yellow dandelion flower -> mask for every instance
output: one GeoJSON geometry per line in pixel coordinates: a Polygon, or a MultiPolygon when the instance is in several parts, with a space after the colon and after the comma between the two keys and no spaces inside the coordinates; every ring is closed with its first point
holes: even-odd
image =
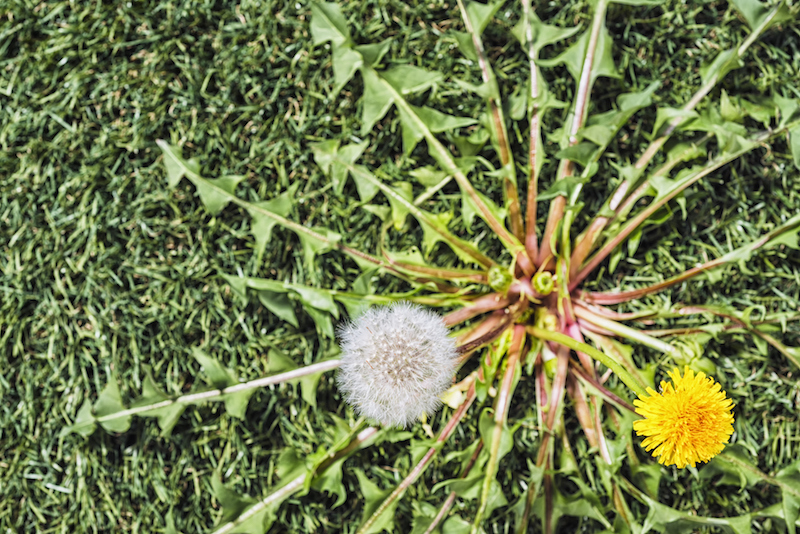
{"type": "Polygon", "coordinates": [[[693,468],[697,462],[706,462],[722,451],[733,432],[734,417],[732,413],[733,401],[727,398],[720,385],[702,372],[696,374],[686,365],[683,377],[677,367],[668,373],[675,385],[661,381],[661,394],[647,387],[648,397],[635,400],[636,412],[645,418],[632,423],[637,435],[646,436],[641,445],[664,465],[676,465],[679,469],[691,464],[693,468]]]}

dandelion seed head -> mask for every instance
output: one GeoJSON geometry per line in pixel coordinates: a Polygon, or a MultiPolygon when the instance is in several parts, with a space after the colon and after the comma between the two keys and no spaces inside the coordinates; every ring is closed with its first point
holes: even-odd
{"type": "Polygon", "coordinates": [[[664,465],[675,465],[680,468],[690,465],[694,468],[697,462],[706,462],[723,450],[733,432],[734,417],[732,413],[733,401],[727,398],[720,385],[702,372],[696,374],[686,365],[683,377],[677,368],[668,373],[673,383],[661,382],[661,394],[648,387],[648,396],[634,401],[636,412],[645,418],[632,423],[637,435],[646,436],[641,445],[664,465]]]}
{"type": "Polygon", "coordinates": [[[442,405],[439,396],[449,387],[458,364],[458,355],[454,341],[442,319],[438,314],[408,302],[399,302],[391,305],[371,308],[355,320],[340,327],[341,363],[337,377],[337,382],[347,401],[359,414],[387,425],[405,427],[411,424],[423,413],[432,414],[442,405]]]}

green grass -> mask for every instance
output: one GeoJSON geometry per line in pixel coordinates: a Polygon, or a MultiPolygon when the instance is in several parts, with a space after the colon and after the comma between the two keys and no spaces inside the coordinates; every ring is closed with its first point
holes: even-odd
{"type": "MultiPolygon", "coordinates": [[[[380,239],[378,220],[336,195],[314,162],[309,142],[358,136],[358,77],[339,95],[330,94],[333,76],[329,49],[312,47],[306,2],[207,2],[133,1],[125,5],[58,1],[38,3],[10,0],[0,9],[0,532],[159,532],[166,528],[168,513],[182,533],[210,531],[221,514],[210,487],[216,472],[241,492],[258,497],[276,482],[278,454],[290,448],[307,455],[329,440],[323,429],[333,426],[332,414],[354,421],[328,375],[323,376],[314,407],[301,398],[300,387],[284,385],[255,393],[243,421],[226,416],[221,403],[189,408],[166,439],[151,419],[135,419],[128,433],[58,436],[86,399],[94,401],[109,380],[118,380],[125,400],[136,398],[149,371],[168,393],[184,392],[204,379],[189,349],[200,345],[245,379],[268,374],[267,351],[278,347],[300,365],[336,352],[335,341],[319,335],[312,319],[299,312],[299,329],[281,321],[253,300],[243,305],[217,273],[237,273],[340,289],[348,288],[360,270],[339,253],[317,256],[313,270],[304,269],[302,249],[293,233],[276,228],[260,263],[255,260],[247,213],[233,206],[211,217],[187,182],[169,191],[156,138],[183,145],[185,155],[200,157],[204,175],[243,174],[237,194],[252,201],[271,198],[299,181],[301,196],[291,218],[308,226],[327,226],[370,253],[380,239]]],[[[696,187],[686,197],[687,220],[676,214],[666,226],[645,235],[637,257],[620,262],[619,276],[639,261],[638,275],[664,276],[693,265],[704,253],[698,239],[712,244],[711,257],[759,233],[742,221],[777,220],[800,210],[800,177],[783,138],[769,150],[757,150],[696,187]]],[[[638,52],[619,67],[640,86],[665,76],[662,104],[680,105],[699,82],[697,65],[744,36],[746,28],[726,2],[670,3],[652,9],[613,6],[608,24],[619,48],[638,52]]],[[[773,349],[762,355],[744,336],[709,342],[705,353],[717,362],[719,378],[737,404],[736,442],[744,446],[762,471],[772,474],[795,460],[800,444],[800,390],[795,369],[773,349]]],[[[409,62],[458,77],[474,76],[442,30],[461,23],[454,3],[437,0],[408,7],[404,2],[369,2],[344,8],[357,43],[393,38],[390,61],[409,62]]],[[[345,464],[346,504],[332,509],[335,497],[318,493],[291,499],[280,508],[274,532],[354,532],[363,506],[353,468],[361,468],[382,488],[392,487],[405,475],[426,434],[417,424],[412,443],[387,443],[358,453],[345,464]]],[[[768,311],[797,311],[800,289],[799,252],[777,249],[757,257],[740,270],[729,269],[720,283],[692,282],[653,299],[763,306],[768,311]]],[[[796,23],[771,32],[747,55],[747,67],[731,73],[721,86],[731,95],[781,94],[800,97],[800,34],[796,23]]],[[[661,502],[700,515],[732,516],[780,502],[778,492],[763,484],[740,493],[688,471],[666,469],[660,492],[661,502]]],[[[526,75],[523,55],[506,30],[516,20],[518,7],[509,2],[485,37],[498,77],[517,83],[526,75]]],[[[515,451],[501,463],[498,480],[509,482],[537,449],[532,389],[520,387],[509,417],[524,424],[515,437],[515,451]]],[[[424,147],[403,157],[395,114],[383,120],[364,159],[392,174],[404,158],[427,163],[424,147]]],[[[454,476],[454,465],[438,463],[410,491],[397,510],[398,531],[409,532],[418,501],[438,506],[445,492],[429,493],[435,482],[454,476]]],[[[440,109],[470,116],[483,105],[447,84],[429,98],[440,109]]],[[[540,18],[572,24],[586,22],[582,2],[540,7],[540,18]]],[[[477,437],[477,418],[467,418],[446,449],[461,450],[477,437]]],[[[620,85],[604,79],[595,90],[595,106],[608,108],[620,85]]],[[[553,87],[571,85],[565,70],[546,75],[553,87]]],[[[493,515],[496,533],[513,521],[503,509],[493,515]]],[[[641,139],[655,118],[646,114],[631,140],[641,139]]],[[[402,283],[383,277],[374,282],[382,290],[405,288],[402,283]]],[[[790,323],[782,340],[796,346],[800,329],[790,323]]],[[[574,450],[579,464],[594,462],[582,442],[574,450]]],[[[575,519],[575,530],[596,532],[599,523],[575,519]]],[[[406,246],[419,242],[419,233],[393,237],[406,246]]],[[[776,528],[769,520],[759,520],[755,532],[776,528]]],[[[497,186],[476,184],[495,194],[497,186]]]]}

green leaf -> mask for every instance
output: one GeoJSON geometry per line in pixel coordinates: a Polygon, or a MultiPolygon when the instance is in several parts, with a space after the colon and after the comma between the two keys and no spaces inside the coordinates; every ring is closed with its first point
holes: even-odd
{"type": "Polygon", "coordinates": [[[318,254],[322,254],[333,249],[335,244],[341,240],[341,235],[324,227],[314,227],[311,230],[325,238],[324,240],[308,234],[298,232],[297,235],[300,239],[304,254],[304,259],[307,269],[312,269],[314,257],[318,254]]]}
{"type": "Polygon", "coordinates": [[[332,60],[334,72],[334,94],[338,94],[345,85],[350,81],[357,70],[363,66],[363,58],[361,54],[349,47],[340,46],[334,48],[332,55],[332,60]]]}
{"type": "MultiPolygon", "coordinates": [[[[530,9],[528,13],[531,29],[532,46],[535,52],[540,51],[545,46],[559,42],[570,37],[579,31],[579,26],[568,28],[563,28],[543,23],[537,15],[534,9],[530,9]]],[[[522,18],[512,30],[512,33],[522,45],[527,45],[528,41],[525,31],[525,22],[522,18]]]]}
{"type": "Polygon", "coordinates": [[[610,3],[614,3],[626,5],[637,6],[653,6],[663,4],[665,0],[610,0],[610,3]]]}
{"type": "Polygon", "coordinates": [[[410,65],[399,65],[381,73],[381,77],[385,80],[401,94],[405,96],[423,91],[442,81],[444,77],[441,73],[427,71],[421,68],[410,65]]]}
{"type": "MultiPolygon", "coordinates": [[[[361,523],[364,523],[378,508],[392,491],[392,489],[382,490],[367,477],[362,470],[356,468],[355,473],[358,480],[362,495],[366,501],[362,515],[361,523]]],[[[395,499],[363,534],[375,534],[380,533],[386,530],[393,533],[395,512],[400,499],[395,499]]]]}
{"type": "MultiPolygon", "coordinates": [[[[493,443],[493,436],[495,425],[493,410],[486,408],[481,413],[479,421],[479,429],[484,443],[489,444],[493,443]]],[[[505,423],[501,433],[501,438],[498,453],[498,461],[501,459],[513,449],[513,434],[505,423]]],[[[485,518],[490,515],[487,511],[485,518]]]]}
{"type": "Polygon", "coordinates": [[[497,11],[503,4],[505,0],[499,0],[486,4],[474,1],[469,1],[466,5],[466,11],[474,31],[480,36],[483,32],[497,11]]]}
{"type": "Polygon", "coordinates": [[[717,56],[711,63],[700,68],[701,79],[703,84],[711,83],[715,83],[722,79],[728,72],[743,66],[743,62],[739,59],[736,47],[720,52],[717,56]]]}
{"type": "MultiPolygon", "coordinates": [[[[112,415],[125,410],[124,406],[122,403],[119,389],[115,377],[111,375],[108,383],[99,396],[97,401],[94,406],[94,413],[97,419],[105,416],[112,415]]],[[[106,421],[97,421],[106,431],[121,433],[129,430],[132,416],[128,416],[110,419],[106,421]]]]}
{"type": "Polygon", "coordinates": [[[379,43],[355,46],[354,49],[362,56],[364,63],[369,67],[374,67],[379,64],[384,55],[389,51],[392,39],[387,39],[379,43]]]}
{"type": "Polygon", "coordinates": [[[181,148],[167,143],[162,140],[157,140],[157,144],[164,154],[164,163],[167,171],[168,179],[168,187],[173,188],[177,185],[182,177],[186,175],[187,169],[195,174],[199,174],[199,164],[194,158],[187,160],[183,159],[181,148]]]}
{"type": "Polygon", "coordinates": [[[311,287],[292,284],[291,289],[298,294],[303,304],[310,306],[319,310],[325,311],[337,318],[339,317],[339,311],[329,291],[311,287]]]}
{"type": "MultiPolygon", "coordinates": [[[[245,495],[241,495],[223,485],[218,476],[212,476],[212,490],[223,511],[221,525],[236,520],[250,507],[257,504],[257,500],[245,495]]],[[[270,527],[275,519],[274,512],[277,505],[273,505],[265,507],[238,524],[228,532],[247,534],[264,534],[270,527]]]]}
{"type": "Polygon", "coordinates": [[[313,44],[316,46],[325,42],[330,41],[335,48],[347,44],[351,41],[345,18],[338,3],[334,2],[311,2],[311,8],[312,14],[310,28],[313,40],[313,44]]]}
{"type": "MultiPolygon", "coordinates": [[[[174,403],[165,407],[141,413],[142,416],[152,417],[156,417],[158,424],[161,429],[161,437],[168,436],[182,414],[186,410],[186,405],[174,403]]],[[[172,400],[172,398],[162,391],[156,383],[151,374],[148,371],[143,386],[143,393],[131,404],[131,408],[136,408],[155,404],[172,400]]]]}
{"type": "MultiPolygon", "coordinates": [[[[343,192],[346,180],[355,161],[359,159],[367,146],[369,141],[351,144],[340,148],[338,139],[310,144],[316,161],[325,175],[331,178],[335,192],[340,196],[343,192]]],[[[378,189],[360,177],[358,173],[352,173],[355,182],[362,202],[367,202],[373,198],[378,189]]]]}
{"type": "MultiPolygon", "coordinates": [[[[564,64],[577,83],[579,81],[590,38],[590,30],[586,30],[579,39],[564,52],[555,58],[548,60],[538,60],[537,64],[544,67],[552,67],[560,64],[564,64]]],[[[614,63],[612,52],[613,41],[607,29],[603,27],[599,34],[591,75],[592,81],[601,76],[615,78],[620,78],[614,63]]]]}
{"type": "Polygon", "coordinates": [[[587,182],[587,178],[580,176],[573,176],[553,182],[551,186],[546,190],[537,196],[537,201],[549,200],[558,196],[571,197],[574,189],[579,185],[587,182]]]}
{"type": "MultiPolygon", "coordinates": [[[[432,227],[428,225],[422,225],[423,231],[423,237],[422,244],[425,256],[427,256],[431,253],[437,242],[447,242],[439,232],[434,231],[432,227]]],[[[431,221],[437,226],[446,229],[453,217],[453,212],[447,211],[436,214],[431,214],[430,217],[431,221]]],[[[461,252],[459,249],[453,248],[453,251],[457,253],[457,254],[461,252]]]]}
{"type": "Polygon", "coordinates": [[[660,108],[657,110],[656,121],[651,134],[651,139],[654,139],[664,134],[662,127],[677,117],[680,117],[680,122],[678,122],[677,127],[699,116],[696,112],[690,110],[686,110],[674,108],[660,108]]]}
{"type": "MultiPolygon", "coordinates": [[[[220,362],[208,356],[200,348],[194,348],[192,354],[195,359],[202,367],[207,378],[207,382],[216,389],[224,389],[239,383],[238,378],[235,372],[222,366],[220,362]]],[[[255,388],[223,395],[223,399],[225,404],[226,412],[230,415],[239,419],[243,419],[249,399],[255,391],[255,388]]]]}
{"type": "MultiPolygon", "coordinates": [[[[392,211],[392,219],[395,230],[400,231],[405,224],[406,219],[409,212],[407,205],[401,202],[393,195],[385,195],[389,201],[392,211]]],[[[413,195],[411,183],[406,182],[397,182],[391,189],[395,194],[409,202],[413,201],[413,195]]]]}
{"type": "Polygon", "coordinates": [[[478,62],[478,57],[471,34],[467,32],[451,31],[448,33],[455,38],[459,48],[464,56],[469,60],[474,62],[478,62]]]}
{"type": "MultiPolygon", "coordinates": [[[[788,534],[796,534],[796,528],[795,524],[800,516],[800,499],[786,491],[782,491],[782,505],[785,521],[787,528],[788,534]]],[[[793,487],[798,488],[798,480],[792,480],[793,487]]]]}
{"type": "Polygon", "coordinates": [[[87,398],[84,402],[79,410],[75,420],[73,424],[65,427],[60,432],[59,437],[64,437],[71,433],[77,433],[84,437],[87,437],[93,433],[96,428],[95,419],[92,410],[92,404],[87,398]]]}
{"type": "Polygon", "coordinates": [[[792,154],[794,164],[798,170],[800,167],[800,124],[789,131],[789,142],[790,150],[792,154]]]}
{"type": "Polygon", "coordinates": [[[296,191],[301,182],[296,182],[283,193],[271,200],[267,201],[257,202],[252,205],[259,209],[248,208],[248,212],[252,219],[250,230],[255,239],[256,265],[260,265],[267,244],[271,238],[273,227],[277,224],[277,220],[265,214],[265,211],[284,217],[291,211],[296,195],[296,191]]]}
{"type": "Polygon", "coordinates": [[[558,152],[554,157],[561,159],[567,159],[577,163],[583,167],[586,167],[592,159],[599,147],[595,143],[587,142],[582,142],[569,147],[558,152]]]}
{"type": "MultiPolygon", "coordinates": [[[[774,7],[756,0],[731,0],[730,3],[743,17],[751,29],[755,29],[765,22],[774,7]]],[[[769,23],[767,29],[775,24],[793,19],[791,12],[789,11],[784,2],[781,1],[777,13],[769,23]]]]}
{"type": "Polygon", "coordinates": [[[294,304],[285,293],[276,292],[265,290],[259,290],[257,294],[260,303],[271,312],[283,320],[298,328],[299,324],[294,309],[294,304]]]}
{"type": "Polygon", "coordinates": [[[200,197],[207,210],[213,215],[217,215],[230,201],[230,196],[234,195],[235,187],[246,177],[239,175],[222,176],[217,179],[204,179],[195,183],[200,197]]]}
{"type": "MultiPolygon", "coordinates": [[[[475,214],[485,220],[474,201],[469,194],[462,193],[462,216],[467,229],[470,233],[475,214]]],[[[492,200],[476,190],[476,194],[488,208],[491,214],[499,221],[504,221],[507,212],[505,208],[499,208],[492,200]]]]}
{"type": "Polygon", "coordinates": [[[475,119],[464,117],[457,117],[445,114],[429,107],[422,107],[408,106],[415,112],[415,117],[410,116],[403,108],[399,108],[399,114],[403,128],[403,138],[404,152],[409,155],[415,147],[424,137],[424,131],[420,127],[416,119],[420,119],[427,128],[434,133],[445,132],[451,132],[459,128],[471,125],[477,123],[475,119]]]}
{"type": "Polygon", "coordinates": [[[371,131],[376,122],[380,120],[388,111],[394,102],[394,98],[391,91],[384,83],[375,71],[370,68],[362,68],[362,75],[364,82],[364,95],[362,99],[362,123],[361,134],[365,135],[371,131]]]}

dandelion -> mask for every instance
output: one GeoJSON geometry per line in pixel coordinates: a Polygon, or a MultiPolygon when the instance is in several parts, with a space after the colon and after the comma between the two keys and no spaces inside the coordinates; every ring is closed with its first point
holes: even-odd
{"type": "Polygon", "coordinates": [[[449,387],[458,364],[458,355],[454,341],[440,315],[404,301],[387,306],[371,308],[353,322],[343,325],[339,331],[342,352],[340,369],[337,382],[347,401],[359,414],[388,425],[405,427],[414,422],[420,415],[433,413],[442,404],[439,396],[449,387]]]}
{"type": "Polygon", "coordinates": [[[677,368],[668,373],[674,385],[661,381],[662,394],[647,388],[648,397],[635,400],[636,412],[645,418],[632,423],[637,435],[646,436],[641,445],[664,465],[676,465],[679,469],[691,464],[693,468],[697,462],[706,462],[722,451],[733,432],[732,400],[728,399],[718,383],[701,372],[696,374],[686,365],[683,378],[677,368]]]}

